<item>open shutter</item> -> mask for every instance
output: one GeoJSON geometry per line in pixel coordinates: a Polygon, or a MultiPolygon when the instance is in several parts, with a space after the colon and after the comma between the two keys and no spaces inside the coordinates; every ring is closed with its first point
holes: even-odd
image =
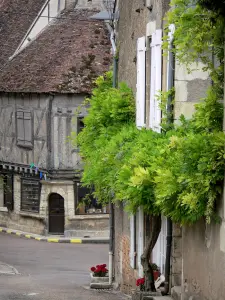
{"type": "Polygon", "coordinates": [[[24,112],[22,111],[17,111],[16,115],[17,127],[17,145],[23,145],[24,143],[25,138],[24,127],[24,112]]]}
{"type": "Polygon", "coordinates": [[[6,174],[4,177],[4,201],[5,205],[8,209],[12,211],[13,209],[14,204],[13,197],[13,175],[11,174],[6,174]]]}
{"type": "Polygon", "coordinates": [[[159,106],[159,103],[157,99],[157,95],[158,91],[161,91],[162,79],[162,52],[161,48],[162,40],[162,30],[160,29],[161,30],[156,30],[156,32],[152,34],[151,47],[151,73],[150,94],[150,122],[149,126],[155,131],[159,132],[161,131],[160,127],[161,119],[161,110],[159,106]]]}
{"type": "Polygon", "coordinates": [[[146,70],[145,72],[146,64],[146,54],[145,37],[142,37],[137,40],[137,75],[136,96],[136,126],[139,128],[145,126],[145,96],[146,76],[146,70]]]}

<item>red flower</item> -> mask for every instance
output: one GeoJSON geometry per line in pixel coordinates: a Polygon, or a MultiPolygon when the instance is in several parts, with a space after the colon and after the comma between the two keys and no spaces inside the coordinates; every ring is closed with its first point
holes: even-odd
{"type": "Polygon", "coordinates": [[[102,266],[103,268],[107,268],[105,267],[108,265],[104,264],[102,266]]]}
{"type": "Polygon", "coordinates": [[[96,268],[95,267],[91,267],[91,271],[94,272],[95,272],[96,268]]]}
{"type": "Polygon", "coordinates": [[[136,280],[136,286],[144,285],[145,281],[145,278],[140,278],[136,280]]]}
{"type": "Polygon", "coordinates": [[[107,273],[109,271],[105,268],[101,268],[103,269],[101,270],[103,273],[107,273]]]}

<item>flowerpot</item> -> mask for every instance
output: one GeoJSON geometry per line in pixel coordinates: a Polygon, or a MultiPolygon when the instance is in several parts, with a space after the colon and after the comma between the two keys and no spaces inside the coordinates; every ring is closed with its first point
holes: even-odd
{"type": "Polygon", "coordinates": [[[90,273],[91,279],[91,283],[109,283],[109,276],[101,277],[96,277],[92,275],[94,274],[90,273]]]}
{"type": "Polygon", "coordinates": [[[158,271],[153,271],[154,280],[156,281],[160,275],[160,272],[158,271]]]}

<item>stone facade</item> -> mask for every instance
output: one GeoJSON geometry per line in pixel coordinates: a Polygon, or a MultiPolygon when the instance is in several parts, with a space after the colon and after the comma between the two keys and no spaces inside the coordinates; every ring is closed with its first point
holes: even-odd
{"type": "MultiPolygon", "coordinates": [[[[118,1],[118,8],[120,17],[116,29],[117,44],[119,45],[118,80],[120,82],[125,81],[132,90],[134,94],[136,93],[137,73],[137,67],[136,63],[137,59],[137,39],[144,36],[146,37],[146,119],[146,123],[149,124],[149,110],[150,88],[150,70],[151,66],[150,57],[150,37],[155,30],[162,28],[164,14],[169,8],[169,0],[157,1],[150,1],[153,5],[150,10],[147,1],[137,0],[130,1],[128,0],[118,1]]],[[[136,288],[135,282],[142,272],[139,258],[142,253],[138,253],[141,251],[140,243],[145,243],[145,238],[148,233],[146,232],[140,232],[138,215],[137,213],[136,232],[136,242],[135,265],[136,263],[135,269],[131,267],[131,248],[131,241],[130,219],[123,206],[119,205],[115,210],[115,281],[120,286],[121,290],[128,294],[132,294],[132,290],[136,288]],[[140,235],[142,235],[142,239],[140,241],[140,235]]]]}

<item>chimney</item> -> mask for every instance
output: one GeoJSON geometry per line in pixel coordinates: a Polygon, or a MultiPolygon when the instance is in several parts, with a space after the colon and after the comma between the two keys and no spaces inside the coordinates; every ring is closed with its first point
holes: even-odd
{"type": "Polygon", "coordinates": [[[74,8],[78,1],[79,0],[65,0],[65,5],[66,9],[68,7],[70,7],[74,8]]]}
{"type": "Polygon", "coordinates": [[[77,3],[76,7],[74,8],[79,9],[96,9],[101,10],[103,7],[103,0],[78,0],[77,3]]]}

